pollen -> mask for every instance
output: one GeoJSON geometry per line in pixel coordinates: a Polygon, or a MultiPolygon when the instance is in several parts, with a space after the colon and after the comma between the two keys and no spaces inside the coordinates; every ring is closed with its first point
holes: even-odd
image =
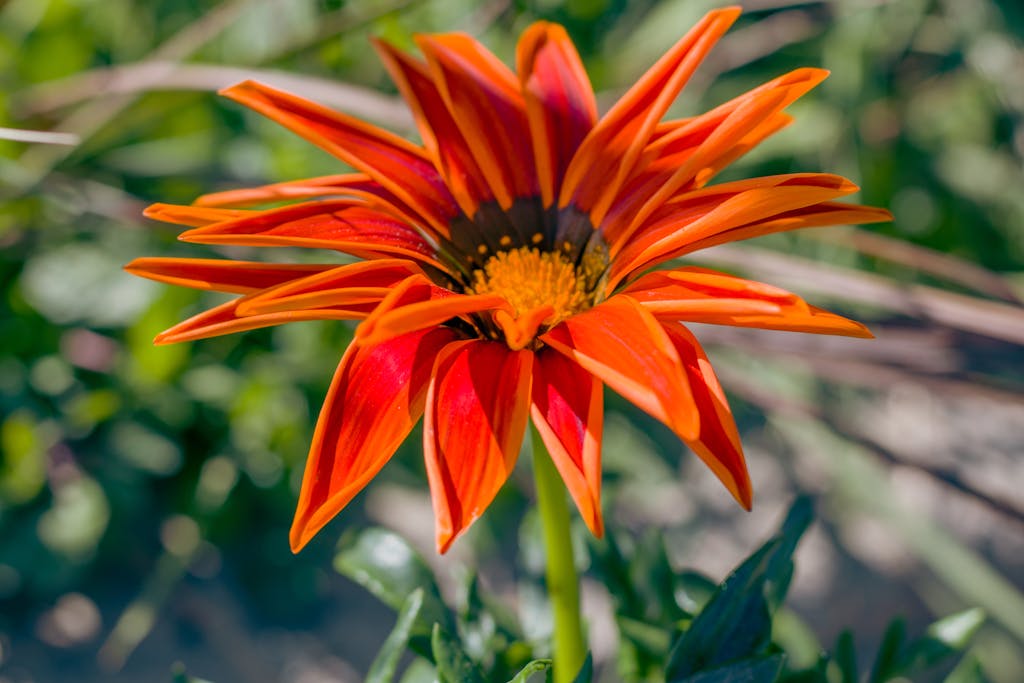
{"type": "Polygon", "coordinates": [[[535,248],[522,247],[514,250],[500,252],[489,259],[482,269],[476,271],[472,291],[478,294],[497,294],[505,298],[514,310],[517,317],[542,306],[551,306],[554,310],[553,320],[549,324],[562,320],[592,307],[596,300],[591,280],[586,273],[578,273],[574,265],[559,253],[543,252],[535,248]]]}

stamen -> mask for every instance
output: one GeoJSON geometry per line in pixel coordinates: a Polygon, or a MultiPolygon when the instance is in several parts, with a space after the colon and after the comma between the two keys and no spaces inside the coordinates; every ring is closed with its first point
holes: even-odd
{"type": "Polygon", "coordinates": [[[500,252],[490,258],[481,270],[476,270],[472,291],[479,294],[490,293],[498,294],[506,299],[515,311],[516,318],[542,306],[551,306],[554,311],[550,325],[590,308],[595,304],[595,293],[588,280],[588,274],[578,273],[573,264],[560,254],[540,251],[535,248],[522,247],[515,250],[500,252]]]}

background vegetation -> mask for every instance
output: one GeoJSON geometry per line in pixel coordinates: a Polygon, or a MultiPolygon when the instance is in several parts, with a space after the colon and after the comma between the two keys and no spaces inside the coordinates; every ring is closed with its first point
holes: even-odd
{"type": "MultiPolygon", "coordinates": [[[[412,439],[379,479],[299,556],[289,554],[286,537],[315,415],[351,329],[342,324],[308,323],[171,347],[151,347],[154,334],[215,301],[213,297],[130,278],[119,267],[137,255],[250,256],[250,252],[177,244],[174,229],[142,220],[140,210],[153,201],[184,203],[207,191],[336,172],[340,163],[262,117],[214,96],[215,89],[252,76],[412,135],[410,120],[366,41],[372,33],[410,47],[412,32],[463,30],[476,35],[509,62],[517,34],[534,18],[562,21],[576,40],[602,102],[609,103],[712,4],[703,0],[397,0],[0,0],[0,126],[65,133],[45,144],[0,139],[0,681],[167,681],[177,660],[198,676],[218,681],[359,681],[394,621],[390,611],[331,568],[338,534],[374,523],[397,529],[423,551],[448,597],[457,593],[468,565],[539,635],[547,627],[535,600],[536,572],[512,570],[515,557],[536,568],[528,477],[516,476],[471,534],[442,559],[431,548],[432,523],[416,438],[412,439]]],[[[870,323],[879,339],[867,342],[699,328],[740,420],[758,498],[753,515],[744,513],[667,431],[610,395],[605,445],[607,515],[628,536],[663,535],[671,565],[697,568],[717,580],[768,536],[796,491],[816,497],[819,520],[798,551],[785,632],[810,659],[849,625],[857,633],[851,651],[869,664],[891,617],[901,613],[916,634],[936,617],[977,605],[988,614],[972,650],[991,681],[1013,683],[1024,668],[1024,276],[1024,10],[1017,0],[747,0],[747,11],[680,98],[676,114],[695,113],[798,65],[829,67],[833,76],[790,110],[798,122],[734,166],[728,178],[812,169],[842,173],[862,184],[861,201],[892,208],[893,224],[777,236],[699,253],[700,262],[776,283],[870,323]]],[[[584,584],[596,667],[603,680],[615,680],[613,598],[594,577],[584,584]]],[[[261,252],[252,258],[309,259],[309,254],[261,252]]]]}

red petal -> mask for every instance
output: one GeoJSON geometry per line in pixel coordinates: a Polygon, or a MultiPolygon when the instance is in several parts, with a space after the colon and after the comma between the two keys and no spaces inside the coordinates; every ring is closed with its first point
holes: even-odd
{"type": "Polygon", "coordinates": [[[412,223],[416,223],[416,213],[410,209],[378,183],[365,174],[359,173],[349,173],[271,184],[258,187],[231,190],[203,195],[195,200],[196,206],[209,207],[244,207],[290,200],[324,198],[343,196],[371,199],[376,204],[385,206],[412,223]]]}
{"type": "Polygon", "coordinates": [[[296,513],[290,534],[292,552],[297,552],[361,490],[386,463],[411,430],[423,412],[425,396],[435,357],[442,348],[454,340],[454,333],[444,329],[435,329],[402,336],[374,346],[351,345],[339,365],[320,413],[306,465],[296,513]]]}
{"type": "Polygon", "coordinates": [[[658,321],[628,296],[615,296],[585,312],[565,320],[540,337],[542,341],[573,360],[617,392],[671,428],[680,438],[689,439],[697,435],[698,421],[692,397],[676,351],[658,321]]]}
{"type": "Polygon", "coordinates": [[[439,325],[455,317],[465,316],[487,310],[508,309],[508,305],[503,297],[491,294],[463,295],[435,285],[422,275],[413,275],[395,286],[370,315],[356,330],[356,342],[374,344],[392,337],[433,326],[439,325]]]}
{"type": "Polygon", "coordinates": [[[513,469],[521,446],[528,415],[533,354],[529,351],[511,351],[502,343],[477,340],[453,343],[439,355],[428,394],[424,431],[424,453],[437,523],[437,543],[439,552],[445,553],[455,539],[486,509],[513,469]]]}
{"type": "Polygon", "coordinates": [[[374,45],[400,91],[414,113],[421,137],[436,166],[463,212],[468,216],[473,216],[481,202],[493,200],[494,196],[486,182],[456,122],[449,111],[425,64],[405,54],[383,41],[375,40],[374,45]]]}
{"type": "Polygon", "coordinates": [[[684,188],[704,185],[716,172],[791,120],[780,111],[825,79],[827,72],[819,69],[801,69],[780,77],[680,126],[670,134],[661,137],[646,149],[636,172],[615,202],[602,227],[609,243],[627,239],[641,225],[648,216],[684,188]]]}
{"type": "Polygon", "coordinates": [[[296,96],[252,81],[246,81],[221,91],[222,94],[263,114],[364,172],[416,210],[423,219],[440,234],[446,234],[449,221],[458,213],[458,209],[433,165],[421,149],[409,142],[385,130],[296,96]]]}
{"type": "Polygon", "coordinates": [[[514,199],[537,196],[538,190],[531,150],[522,143],[530,137],[524,101],[515,75],[498,59],[470,36],[462,34],[417,36],[417,42],[423,52],[432,71],[438,89],[452,117],[459,127],[479,168],[498,203],[505,211],[510,208],[514,199]]]}
{"type": "Polygon", "coordinates": [[[160,345],[183,342],[277,325],[292,322],[315,320],[344,320],[359,319],[368,315],[377,304],[375,302],[341,307],[288,311],[246,316],[239,314],[237,308],[254,295],[247,295],[225,303],[192,317],[157,335],[153,343],[160,345]]]}
{"type": "Polygon", "coordinates": [[[699,437],[685,441],[688,445],[710,468],[740,504],[749,511],[752,505],[752,489],[737,429],[725,396],[706,355],[694,336],[683,325],[666,325],[665,328],[683,363],[700,419],[699,437]]]}
{"type": "Polygon", "coordinates": [[[253,215],[255,212],[246,210],[176,205],[158,203],[149,206],[144,210],[143,215],[152,219],[174,224],[192,227],[199,227],[253,215]]]}
{"type": "Polygon", "coordinates": [[[536,22],[522,34],[517,47],[517,68],[525,101],[543,206],[547,207],[553,204],[568,165],[580,144],[597,121],[597,108],[591,85],[579,56],[565,29],[558,25],[546,22],[536,22]]]}
{"type": "Polygon", "coordinates": [[[137,258],[123,268],[131,274],[161,282],[198,289],[245,294],[332,269],[334,265],[320,264],[279,264],[215,259],[168,258],[137,258]]]}
{"type": "Polygon", "coordinates": [[[822,202],[822,203],[777,215],[765,220],[759,221],[713,234],[688,244],[670,257],[674,258],[698,250],[725,243],[748,239],[773,233],[813,227],[853,224],[864,224],[891,221],[893,217],[888,210],[876,207],[835,202],[822,202]]]}
{"type": "Polygon", "coordinates": [[[573,204],[590,213],[593,226],[600,224],[616,194],[634,168],[639,156],[655,131],[658,123],[706,54],[740,14],[740,8],[733,7],[711,11],[646,73],[597,124],[583,142],[569,166],[559,197],[559,207],[573,204]]]}
{"type": "Polygon", "coordinates": [[[549,349],[543,349],[537,353],[534,365],[531,414],[533,421],[585,522],[594,535],[600,538],[603,534],[603,522],[600,504],[601,474],[601,442],[603,427],[603,404],[602,385],[599,380],[570,359],[549,349]]]}
{"type": "Polygon", "coordinates": [[[416,230],[404,222],[354,199],[335,199],[309,202],[261,211],[249,211],[242,217],[223,221],[186,231],[178,237],[183,241],[206,244],[226,244],[238,246],[296,246],[337,250],[370,259],[381,254],[406,256],[441,269],[441,264],[435,258],[435,250],[416,230]]]}
{"type": "Polygon", "coordinates": [[[661,320],[681,320],[704,323],[849,336],[867,338],[873,335],[861,324],[808,305],[803,299],[790,292],[770,285],[700,268],[683,268],[675,270],[650,272],[622,290],[661,320]]]}
{"type": "Polygon", "coordinates": [[[400,283],[411,276],[423,273],[413,262],[399,259],[380,259],[338,266],[312,276],[291,281],[259,293],[239,305],[238,310],[239,315],[254,315],[284,311],[334,307],[365,303],[379,303],[400,283]]]}
{"type": "Polygon", "coordinates": [[[728,230],[817,204],[854,192],[858,189],[853,183],[841,177],[829,174],[793,174],[758,178],[713,186],[681,194],[678,200],[663,205],[628,241],[619,243],[620,251],[612,250],[613,259],[608,284],[609,292],[630,273],[647,269],[688,250],[687,246],[728,230]]]}

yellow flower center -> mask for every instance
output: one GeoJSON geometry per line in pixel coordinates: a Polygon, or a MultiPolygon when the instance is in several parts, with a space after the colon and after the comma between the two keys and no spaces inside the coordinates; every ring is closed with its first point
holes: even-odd
{"type": "Polygon", "coordinates": [[[583,266],[579,269],[561,254],[541,251],[536,248],[522,247],[509,251],[499,252],[488,260],[482,269],[476,271],[471,289],[476,294],[497,294],[506,299],[514,310],[517,317],[542,306],[551,306],[554,310],[552,324],[588,309],[594,305],[596,297],[596,285],[606,260],[602,255],[597,258],[585,257],[583,266]],[[598,264],[594,261],[601,261],[600,268],[588,267],[588,263],[598,264]]]}

